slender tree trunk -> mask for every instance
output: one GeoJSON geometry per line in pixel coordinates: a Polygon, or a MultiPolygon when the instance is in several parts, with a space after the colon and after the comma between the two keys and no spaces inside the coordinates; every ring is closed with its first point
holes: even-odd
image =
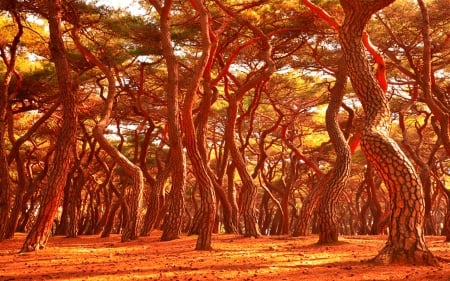
{"type": "Polygon", "coordinates": [[[82,45],[78,35],[79,30],[75,27],[72,31],[72,37],[77,48],[89,61],[97,66],[105,75],[108,81],[108,93],[104,109],[102,114],[102,118],[93,129],[92,134],[102,149],[118,163],[132,179],[133,184],[129,193],[129,200],[125,200],[124,203],[128,205],[130,218],[127,219],[127,224],[123,230],[121,241],[123,242],[137,239],[138,235],[138,230],[140,222],[140,209],[142,202],[142,197],[144,185],[144,179],[142,171],[139,166],[133,163],[108,141],[104,135],[106,129],[110,122],[110,118],[116,94],[116,80],[110,68],[109,68],[90,52],[87,48],[82,45]]]}
{"type": "Polygon", "coordinates": [[[231,221],[232,219],[234,225],[236,226],[238,233],[241,233],[239,219],[239,206],[237,200],[237,195],[236,186],[234,181],[235,171],[235,166],[233,162],[232,162],[227,166],[226,170],[227,178],[227,196],[229,201],[231,205],[231,221]]]}
{"type": "Polygon", "coordinates": [[[24,161],[18,152],[14,157],[16,164],[17,173],[18,181],[18,185],[15,194],[14,202],[11,207],[11,211],[6,229],[4,238],[9,239],[13,238],[18,224],[20,213],[23,208],[25,192],[29,187],[30,181],[27,179],[24,165],[24,161]]]}
{"type": "Polygon", "coordinates": [[[114,225],[115,217],[117,212],[120,208],[122,204],[122,200],[119,199],[117,202],[114,202],[109,213],[107,218],[106,223],[101,234],[101,237],[104,238],[109,237],[113,229],[114,225]]]}
{"type": "Polygon", "coordinates": [[[11,43],[8,51],[10,56],[9,61],[3,61],[7,67],[3,80],[0,96],[0,242],[6,238],[9,238],[7,234],[8,220],[10,209],[10,201],[11,195],[10,184],[9,165],[7,160],[6,137],[6,133],[9,121],[7,120],[12,116],[9,113],[10,109],[9,94],[11,80],[15,71],[16,59],[16,54],[20,39],[23,33],[23,28],[20,16],[16,10],[16,0],[12,0],[9,4],[10,11],[9,11],[12,16],[14,21],[18,28],[16,33],[11,43]]]}
{"type": "Polygon", "coordinates": [[[77,128],[78,121],[77,120],[76,91],[70,73],[69,65],[62,35],[61,22],[62,10],[61,0],[48,0],[48,18],[50,34],[50,49],[56,72],[59,88],[58,88],[63,110],[63,118],[62,125],[55,146],[55,155],[53,164],[48,181],[48,185],[44,192],[37,219],[26,238],[21,251],[34,251],[44,247],[50,234],[53,222],[55,216],[65,187],[67,176],[73,161],[73,152],[75,148],[77,128]]]}
{"type": "MultiPolygon", "coordinates": [[[[68,183],[69,187],[69,195],[70,201],[68,207],[68,222],[66,236],[70,238],[76,238],[79,234],[78,224],[81,216],[81,201],[83,187],[86,182],[85,177],[86,169],[84,170],[77,166],[77,175],[72,178],[72,183],[68,183]]],[[[93,229],[97,223],[92,222],[92,227],[93,229]]]]}
{"type": "Polygon", "coordinates": [[[200,85],[200,80],[204,75],[204,71],[210,71],[207,67],[211,58],[211,40],[209,15],[202,0],[193,0],[193,5],[199,14],[200,20],[202,43],[202,54],[194,68],[194,73],[188,89],[184,104],[183,113],[183,121],[185,137],[185,141],[188,155],[191,161],[193,172],[196,178],[200,190],[201,206],[201,210],[199,218],[198,238],[196,246],[196,250],[208,250],[212,249],[211,242],[212,234],[215,222],[216,212],[216,199],[212,180],[209,175],[207,167],[206,158],[202,156],[200,147],[205,144],[197,140],[196,135],[192,114],[194,99],[200,85]]]}
{"type": "Polygon", "coordinates": [[[349,146],[339,126],[338,119],[338,114],[345,92],[347,81],[346,63],[342,58],[336,74],[336,81],[334,86],[331,90],[331,98],[326,113],[326,122],[327,130],[334,147],[336,155],[335,167],[330,172],[332,175],[325,188],[324,193],[321,199],[318,215],[319,237],[318,244],[333,243],[338,242],[338,228],[335,211],[338,200],[341,193],[347,182],[350,173],[351,155],[349,146]]]}
{"type": "Polygon", "coordinates": [[[298,221],[294,229],[293,234],[294,237],[303,236],[308,236],[311,232],[311,224],[315,211],[321,200],[321,198],[324,193],[324,189],[328,184],[331,179],[331,173],[324,175],[319,175],[319,181],[313,186],[313,190],[311,190],[303,201],[301,207],[298,221]]]}
{"type": "MultiPolygon", "coordinates": [[[[366,169],[365,178],[365,184],[367,192],[367,204],[371,212],[373,221],[370,230],[370,234],[373,235],[381,234],[384,227],[383,222],[383,214],[382,207],[380,203],[376,192],[379,187],[380,189],[381,181],[377,175],[377,181],[375,178],[373,165],[368,164],[366,169]]],[[[389,206],[386,206],[386,209],[389,210],[389,206]]]]}
{"type": "MultiPolygon", "coordinates": [[[[163,170],[159,172],[153,185],[151,189],[147,206],[147,210],[144,218],[143,225],[141,231],[141,236],[145,236],[149,235],[151,231],[155,228],[155,224],[157,220],[160,215],[161,210],[163,206],[163,192],[164,185],[170,173],[170,162],[166,168],[165,166],[163,170]]],[[[168,159],[169,162],[172,160],[168,159]]]]}
{"type": "Polygon", "coordinates": [[[368,21],[374,13],[393,2],[393,0],[385,0],[381,1],[369,0],[360,1],[340,0],[345,13],[345,20],[339,31],[341,45],[347,62],[348,73],[354,89],[362,104],[366,114],[366,120],[365,127],[362,133],[361,142],[362,148],[367,160],[373,164],[389,189],[392,208],[392,212],[389,237],[386,245],[374,260],[380,263],[409,263],[435,265],[437,262],[426,246],[423,232],[424,212],[424,197],[421,183],[411,163],[394,140],[389,137],[391,118],[386,95],[375,78],[370,68],[362,42],[363,31],[368,21]]]}
{"type": "MultiPolygon", "coordinates": [[[[57,102],[40,117],[32,126],[29,130],[14,142],[8,156],[7,164],[10,165],[14,159],[16,163],[19,176],[20,174],[18,188],[16,189],[14,202],[11,211],[4,239],[9,239],[13,238],[15,232],[19,226],[20,216],[24,209],[24,204],[26,196],[34,186],[46,176],[46,173],[41,173],[40,176],[33,179],[32,173],[32,169],[28,167],[24,168],[24,161],[19,151],[20,146],[30,138],[44,122],[50,118],[61,103],[57,102]],[[21,170],[26,170],[26,172],[21,170]]],[[[48,159],[51,154],[52,150],[50,150],[45,158],[48,159]]]]}
{"type": "Polygon", "coordinates": [[[182,219],[184,211],[184,199],[186,171],[185,157],[182,142],[182,130],[180,124],[180,110],[179,105],[180,101],[179,82],[179,70],[178,62],[173,49],[172,44],[170,22],[170,16],[173,0],[165,0],[163,6],[160,1],[153,0],[149,0],[150,4],[154,6],[160,16],[161,43],[163,51],[163,55],[166,62],[168,79],[166,87],[167,97],[168,121],[168,130],[170,151],[171,165],[172,187],[168,199],[168,208],[164,220],[161,240],[166,241],[177,239],[181,233],[182,225],[182,219]]]}
{"type": "Polygon", "coordinates": [[[236,145],[234,137],[235,135],[235,129],[238,107],[238,102],[234,96],[229,96],[229,104],[227,116],[226,139],[235,166],[240,176],[243,185],[241,193],[242,211],[241,215],[243,216],[244,224],[244,236],[260,237],[261,235],[258,224],[257,219],[256,205],[257,187],[254,183],[248,171],[244,160],[236,145]]]}

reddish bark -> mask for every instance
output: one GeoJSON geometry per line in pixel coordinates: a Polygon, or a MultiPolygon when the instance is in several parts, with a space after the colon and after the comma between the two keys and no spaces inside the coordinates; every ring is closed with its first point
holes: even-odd
{"type": "Polygon", "coordinates": [[[62,13],[62,4],[61,0],[48,0],[49,22],[50,38],[50,47],[58,81],[58,89],[61,100],[63,113],[63,119],[61,128],[55,146],[55,154],[54,163],[49,176],[48,185],[44,192],[43,199],[36,222],[28,234],[21,251],[34,251],[44,247],[50,234],[54,218],[62,196],[68,173],[72,163],[74,147],[75,145],[78,121],[76,92],[72,78],[70,74],[70,69],[62,35],[61,21],[62,13]]]}
{"type": "Polygon", "coordinates": [[[179,66],[177,58],[172,47],[172,43],[170,21],[170,16],[173,0],[168,0],[164,1],[163,6],[160,1],[152,0],[148,1],[156,10],[160,16],[161,42],[163,51],[163,55],[166,62],[168,79],[166,87],[167,95],[168,122],[167,127],[168,138],[168,143],[170,147],[170,155],[171,159],[169,168],[171,169],[172,185],[168,200],[167,216],[164,218],[163,231],[161,239],[164,241],[172,240],[178,238],[181,232],[184,209],[184,198],[186,171],[185,155],[183,151],[182,136],[182,127],[180,123],[180,108],[179,75],[179,66]]]}
{"type": "Polygon", "coordinates": [[[384,181],[390,192],[392,207],[392,213],[388,243],[374,260],[381,263],[409,263],[435,265],[437,262],[425,244],[423,229],[424,211],[423,191],[421,183],[411,163],[398,146],[389,136],[389,131],[391,120],[390,112],[386,96],[375,76],[371,72],[362,42],[363,31],[367,23],[373,14],[393,2],[393,0],[377,1],[357,1],[341,0],[341,4],[345,12],[345,19],[339,33],[341,45],[344,52],[352,85],[361,102],[366,113],[365,127],[362,133],[362,148],[367,160],[373,164],[384,181]]]}
{"type": "MultiPolygon", "coordinates": [[[[11,238],[13,234],[7,233],[8,221],[10,210],[10,183],[9,166],[7,158],[6,133],[11,116],[11,112],[9,97],[10,83],[15,71],[17,50],[23,31],[23,27],[20,15],[16,10],[16,0],[10,2],[9,11],[17,27],[17,31],[7,51],[3,50],[3,45],[1,51],[3,60],[6,66],[6,72],[3,78],[2,87],[0,95],[0,241],[1,241],[7,238],[11,238]],[[9,52],[9,61],[6,57],[5,52],[9,52]]],[[[20,166],[21,162],[16,164],[20,166]]]]}

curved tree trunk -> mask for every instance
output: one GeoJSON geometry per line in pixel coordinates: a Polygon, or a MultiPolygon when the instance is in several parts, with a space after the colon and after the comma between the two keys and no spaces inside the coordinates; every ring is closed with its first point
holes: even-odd
{"type": "Polygon", "coordinates": [[[310,234],[311,224],[314,213],[321,200],[321,198],[324,193],[324,189],[328,184],[331,179],[331,173],[324,175],[319,175],[319,181],[314,185],[312,190],[311,190],[303,201],[299,216],[298,221],[293,231],[293,237],[306,236],[310,234]]]}
{"type": "MultiPolygon", "coordinates": [[[[7,67],[6,72],[4,76],[0,96],[0,241],[1,241],[7,238],[12,238],[7,234],[8,220],[10,209],[10,185],[9,164],[7,160],[6,137],[6,133],[8,126],[8,120],[11,116],[10,112],[9,91],[11,80],[15,71],[16,59],[16,54],[20,39],[23,33],[23,28],[20,17],[17,11],[15,10],[16,0],[14,0],[9,3],[10,12],[18,28],[13,40],[10,45],[8,52],[10,56],[9,61],[3,61],[7,67]]],[[[21,165],[21,163],[17,163],[17,165],[21,165]]]]}
{"type": "Polygon", "coordinates": [[[330,171],[331,177],[324,189],[324,193],[321,199],[318,215],[319,239],[318,244],[333,243],[338,241],[338,228],[335,211],[339,196],[346,184],[350,173],[351,155],[349,146],[339,126],[338,119],[338,115],[345,91],[347,79],[345,59],[341,59],[336,75],[336,81],[334,86],[331,90],[331,98],[326,113],[326,127],[332,143],[333,143],[336,155],[335,167],[330,171]]]}
{"type": "Polygon", "coordinates": [[[50,34],[50,47],[58,81],[58,88],[63,110],[63,119],[61,128],[55,146],[55,156],[53,166],[49,176],[48,185],[44,192],[43,199],[36,222],[28,234],[25,240],[21,252],[37,250],[44,247],[50,234],[54,218],[62,196],[66,182],[67,176],[71,166],[76,142],[77,125],[78,123],[77,119],[76,92],[70,73],[70,69],[64,44],[61,27],[62,7],[61,0],[47,0],[49,16],[48,18],[50,34]]]}
{"type": "Polygon", "coordinates": [[[242,214],[244,222],[244,236],[255,237],[260,237],[261,235],[258,224],[257,219],[256,204],[257,188],[252,179],[247,169],[245,162],[240,152],[236,146],[235,139],[235,129],[238,107],[238,102],[234,96],[229,96],[229,105],[227,113],[226,139],[234,165],[240,176],[243,185],[241,193],[242,210],[242,214]]]}
{"type": "Polygon", "coordinates": [[[393,0],[376,1],[372,0],[362,0],[356,1],[340,0],[345,13],[345,20],[339,31],[341,45],[347,62],[348,73],[354,89],[362,104],[366,114],[366,122],[361,138],[362,149],[368,161],[372,163],[384,181],[390,192],[390,197],[392,208],[392,212],[389,237],[386,245],[374,260],[380,263],[393,263],[436,264],[436,260],[428,249],[425,243],[423,230],[424,214],[424,200],[422,186],[412,164],[394,140],[389,137],[391,119],[387,98],[371,71],[362,42],[363,31],[370,17],[379,10],[390,4],[393,0]]]}
{"type": "Polygon", "coordinates": [[[204,72],[210,72],[208,68],[212,59],[211,54],[211,44],[210,23],[209,15],[202,0],[193,0],[193,5],[199,14],[200,18],[202,45],[202,54],[194,69],[194,73],[185,99],[183,111],[183,121],[185,136],[185,141],[188,155],[191,161],[193,172],[196,178],[200,190],[201,206],[201,210],[199,218],[198,237],[196,246],[196,250],[210,250],[212,234],[215,222],[216,212],[216,198],[213,183],[209,175],[206,160],[202,155],[201,151],[204,150],[204,143],[198,141],[196,137],[196,132],[192,115],[194,100],[200,85],[200,79],[204,76],[204,72]]]}
{"type": "MultiPolygon", "coordinates": [[[[159,171],[155,181],[151,189],[148,201],[146,214],[143,220],[143,225],[141,231],[141,236],[148,236],[155,226],[155,224],[160,214],[163,204],[163,192],[164,185],[170,173],[170,163],[166,166],[168,167],[164,167],[162,171],[159,171]]],[[[172,161],[168,159],[169,162],[172,161]]]]}
{"type": "Polygon", "coordinates": [[[140,221],[140,217],[139,213],[141,204],[144,185],[144,177],[141,169],[127,158],[114,146],[108,141],[104,135],[106,129],[110,122],[110,118],[116,94],[116,80],[110,68],[109,68],[90,52],[87,48],[83,46],[78,36],[79,29],[75,28],[72,31],[72,37],[77,48],[86,58],[88,60],[99,68],[105,75],[108,81],[108,92],[106,101],[101,120],[96,125],[91,132],[102,149],[118,163],[132,179],[133,184],[129,193],[129,200],[125,200],[124,203],[128,205],[130,217],[126,220],[127,224],[123,230],[121,241],[123,242],[137,239],[138,235],[138,229],[140,221]]]}
{"type": "Polygon", "coordinates": [[[161,210],[164,203],[164,196],[163,191],[166,181],[170,174],[170,158],[167,159],[168,164],[162,165],[161,153],[160,153],[162,145],[160,147],[155,153],[155,156],[158,168],[157,176],[154,179],[150,174],[147,165],[147,159],[148,147],[151,141],[151,134],[155,127],[152,121],[148,118],[151,127],[146,131],[144,139],[142,142],[142,148],[139,154],[139,162],[145,178],[150,186],[150,190],[147,196],[147,207],[142,226],[140,236],[148,236],[154,228],[157,220],[160,215],[161,210]]]}
{"type": "Polygon", "coordinates": [[[170,151],[171,165],[172,188],[168,197],[168,205],[167,214],[164,219],[161,241],[167,241],[177,239],[181,232],[184,209],[184,200],[186,169],[185,156],[183,151],[182,138],[182,131],[180,123],[180,110],[179,105],[180,101],[179,82],[179,70],[178,62],[173,49],[170,28],[170,16],[172,4],[172,0],[165,0],[163,6],[160,1],[152,0],[148,0],[155,8],[160,16],[161,42],[163,51],[163,55],[166,62],[168,79],[166,88],[167,94],[168,124],[168,130],[170,151]]]}

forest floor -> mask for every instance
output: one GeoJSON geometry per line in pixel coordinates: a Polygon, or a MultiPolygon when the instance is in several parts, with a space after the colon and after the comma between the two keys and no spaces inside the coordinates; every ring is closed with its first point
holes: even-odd
{"type": "Polygon", "coordinates": [[[150,237],[142,237],[135,241],[124,243],[120,242],[120,236],[114,234],[109,238],[100,238],[96,236],[82,236],[72,239],[59,236],[50,238],[46,248],[32,253],[19,253],[25,234],[16,234],[15,238],[0,243],[0,280],[224,280],[366,280],[450,280],[450,244],[444,243],[444,237],[427,237],[428,248],[440,259],[440,267],[404,266],[380,266],[368,262],[383,246],[386,240],[386,236],[340,236],[340,242],[334,245],[320,246],[316,244],[317,236],[302,237],[276,236],[255,239],[234,235],[214,235],[213,240],[214,251],[195,251],[196,236],[184,236],[180,239],[168,242],[159,241],[160,233],[154,232],[150,237]]]}

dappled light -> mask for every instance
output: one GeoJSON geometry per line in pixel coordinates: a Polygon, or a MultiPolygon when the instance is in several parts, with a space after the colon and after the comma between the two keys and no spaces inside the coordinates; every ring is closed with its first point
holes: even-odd
{"type": "MultiPolygon", "coordinates": [[[[384,243],[386,236],[343,236],[341,242],[333,245],[316,245],[317,236],[294,238],[288,236],[266,237],[260,239],[246,238],[236,235],[214,235],[213,239],[214,247],[212,251],[193,251],[196,237],[183,236],[179,239],[168,242],[159,241],[160,233],[156,231],[149,236],[132,242],[122,243],[118,234],[108,238],[99,238],[95,236],[81,236],[75,239],[60,237],[51,237],[47,249],[33,253],[18,254],[17,249],[23,236],[19,234],[13,241],[6,241],[0,252],[0,275],[3,280],[157,280],[314,280],[415,280],[443,280],[450,275],[450,265],[447,261],[442,263],[442,268],[407,266],[377,266],[369,261],[384,243]]],[[[450,259],[448,245],[439,237],[428,237],[429,247],[443,258],[450,259]]]]}
{"type": "Polygon", "coordinates": [[[338,1],[300,0],[188,0],[0,0],[0,280],[17,280],[361,280],[445,280],[449,278],[450,205],[450,25],[448,0],[342,0],[338,1]]]}

